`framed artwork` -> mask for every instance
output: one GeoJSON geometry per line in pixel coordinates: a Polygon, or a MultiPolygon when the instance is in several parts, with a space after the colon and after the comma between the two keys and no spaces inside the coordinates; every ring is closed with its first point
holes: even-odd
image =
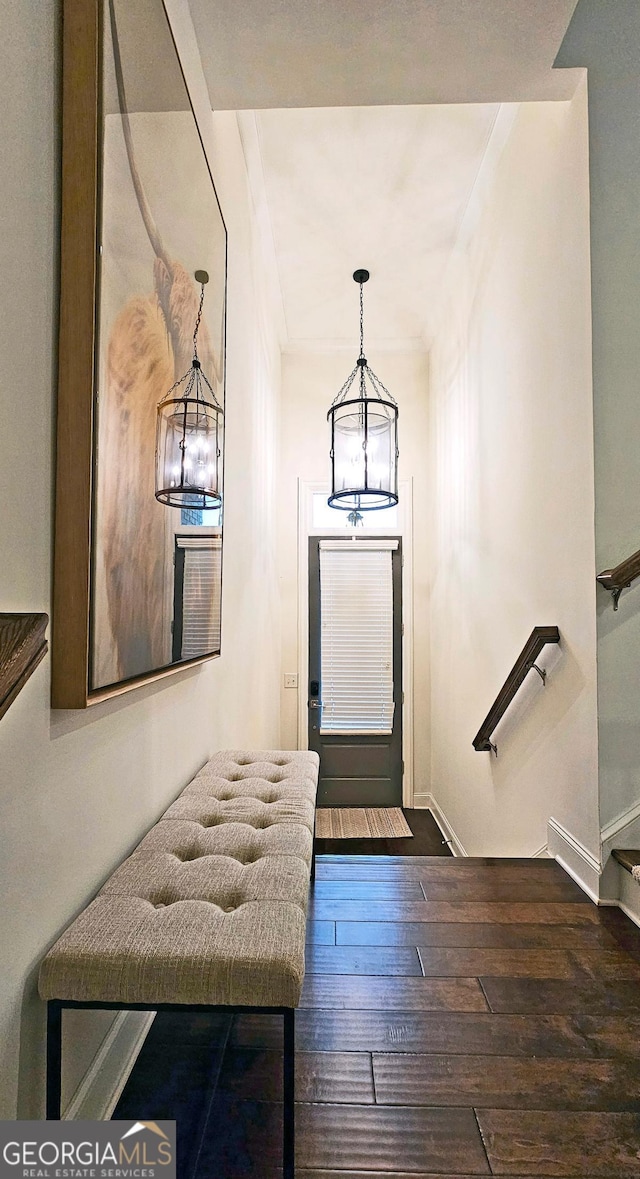
{"type": "Polygon", "coordinates": [[[220,405],[224,406],[227,233],[164,8],[158,0],[64,0],[61,297],[52,668],[52,707],[81,708],[220,654],[223,510],[206,511],[188,502],[171,508],[155,499],[155,454],[157,405],[193,362],[193,337],[201,290],[195,271],[209,273],[198,337],[198,357],[220,405]]]}

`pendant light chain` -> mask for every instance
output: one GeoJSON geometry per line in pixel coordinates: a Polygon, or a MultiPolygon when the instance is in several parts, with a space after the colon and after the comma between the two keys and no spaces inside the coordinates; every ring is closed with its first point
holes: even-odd
{"type": "Polygon", "coordinates": [[[395,397],[389,391],[377,375],[368,367],[368,376],[375,391],[380,398],[382,393],[395,406],[397,406],[397,402],[395,397]]]}
{"type": "Polygon", "coordinates": [[[359,359],[364,359],[363,341],[364,337],[363,318],[363,283],[360,281],[360,354],[359,359]]]}
{"type": "Polygon", "coordinates": [[[362,279],[359,283],[359,296],[360,312],[359,316],[360,338],[360,351],[356,365],[336,395],[332,404],[337,405],[346,400],[354,380],[359,369],[359,397],[364,400],[367,395],[367,378],[376,397],[382,400],[388,400],[393,407],[397,406],[397,401],[380,379],[367,364],[364,352],[364,317],[363,294],[363,283],[362,279]]]}
{"type": "Polygon", "coordinates": [[[189,370],[181,377],[177,379],[167,392],[166,397],[188,380],[187,385],[182,396],[188,398],[195,380],[196,386],[196,399],[200,400],[201,393],[199,381],[202,379],[212,395],[215,405],[219,406],[216,395],[200,364],[197,348],[197,338],[202,317],[205,289],[205,284],[201,282],[201,293],[193,337],[194,362],[189,370]]]}
{"type": "Polygon", "coordinates": [[[360,376],[359,380],[360,390],[360,397],[364,400],[366,396],[365,374],[366,360],[363,347],[364,330],[363,323],[363,283],[361,280],[359,285],[360,293],[359,297],[360,305],[360,354],[358,360],[358,364],[360,367],[360,376]]]}
{"type": "Polygon", "coordinates": [[[193,335],[194,357],[198,361],[197,341],[197,337],[201,321],[205,290],[205,284],[201,282],[201,292],[198,311],[193,335]]]}

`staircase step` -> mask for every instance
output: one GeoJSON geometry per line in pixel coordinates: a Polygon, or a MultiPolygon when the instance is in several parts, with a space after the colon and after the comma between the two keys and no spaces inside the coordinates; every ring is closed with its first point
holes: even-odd
{"type": "Polygon", "coordinates": [[[640,850],[634,849],[613,849],[612,855],[627,871],[631,873],[633,867],[640,865],[640,850]]]}

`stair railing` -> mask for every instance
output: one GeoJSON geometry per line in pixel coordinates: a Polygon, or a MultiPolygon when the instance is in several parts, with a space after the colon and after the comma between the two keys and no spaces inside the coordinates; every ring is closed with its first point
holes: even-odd
{"type": "Polygon", "coordinates": [[[623,589],[628,588],[634,580],[640,576],[640,549],[615,567],[604,571],[597,575],[596,581],[612,594],[614,611],[618,610],[618,602],[623,589]]]}
{"type": "Polygon", "coordinates": [[[547,672],[536,664],[536,660],[545,646],[549,644],[558,644],[560,640],[560,632],[556,626],[534,628],[473,741],[473,746],[476,751],[492,751],[497,757],[497,745],[491,741],[492,734],[530,671],[535,669],[545,685],[547,672]]]}
{"type": "Polygon", "coordinates": [[[46,653],[48,645],[44,634],[48,623],[48,615],[43,613],[13,614],[0,613],[0,718],[5,713],[46,653]]]}

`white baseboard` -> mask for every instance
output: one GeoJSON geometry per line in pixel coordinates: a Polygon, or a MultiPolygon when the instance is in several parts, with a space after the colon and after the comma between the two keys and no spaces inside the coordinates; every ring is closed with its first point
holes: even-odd
{"type": "Polygon", "coordinates": [[[156,1012],[120,1011],[116,1016],[87,1071],[62,1115],[64,1120],[109,1120],[115,1108],[153,1021],[156,1012]]]}
{"type": "Polygon", "coordinates": [[[433,795],[426,791],[414,791],[414,809],[429,809],[429,801],[433,795]]]}
{"type": "Polygon", "coordinates": [[[529,858],[550,858],[547,844],[545,844],[535,852],[531,853],[529,858]]]}
{"type": "Polygon", "coordinates": [[[449,822],[434,796],[431,792],[423,792],[414,794],[414,806],[431,810],[434,817],[443,834],[444,842],[448,844],[454,856],[466,857],[467,853],[462,843],[457,836],[452,826],[449,822]]]}
{"type": "Polygon", "coordinates": [[[567,872],[595,903],[599,903],[601,866],[600,861],[572,834],[552,817],[548,822],[548,850],[551,857],[556,859],[567,872]]]}

